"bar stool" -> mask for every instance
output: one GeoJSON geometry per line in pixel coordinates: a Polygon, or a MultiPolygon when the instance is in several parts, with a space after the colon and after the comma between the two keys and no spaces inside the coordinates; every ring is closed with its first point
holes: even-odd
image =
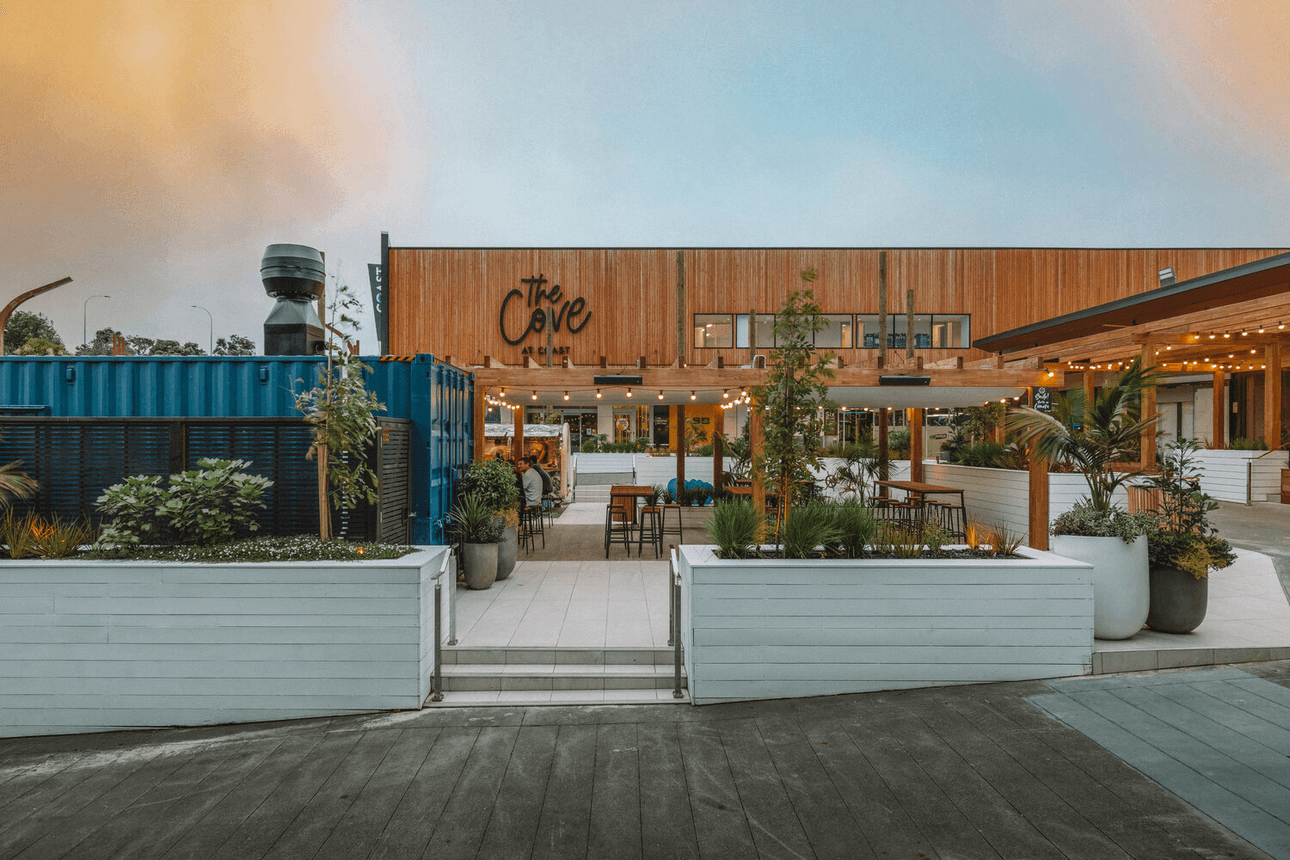
{"type": "Polygon", "coordinates": [[[611,544],[620,538],[630,558],[630,540],[634,522],[632,511],[634,497],[611,495],[611,500],[606,509],[604,540],[606,558],[609,558],[609,549],[611,544]]]}
{"type": "Polygon", "coordinates": [[[542,505],[523,507],[520,512],[520,524],[519,539],[527,554],[535,547],[537,535],[541,535],[543,548],[545,548],[545,534],[542,505]]]}
{"type": "Polygon", "coordinates": [[[664,508],[658,505],[645,505],[640,508],[640,519],[638,527],[638,558],[642,555],[643,540],[649,537],[657,558],[661,555],[663,538],[662,525],[663,512],[664,508]]]}
{"type": "Polygon", "coordinates": [[[660,506],[659,537],[660,547],[667,535],[677,535],[677,545],[684,543],[683,528],[683,521],[681,515],[681,505],[674,503],[668,503],[660,506]],[[669,525],[668,511],[675,511],[675,524],[669,525]]]}

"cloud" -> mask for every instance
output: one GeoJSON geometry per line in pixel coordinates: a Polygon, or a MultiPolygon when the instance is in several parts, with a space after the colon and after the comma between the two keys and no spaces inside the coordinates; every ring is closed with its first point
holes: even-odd
{"type": "Polygon", "coordinates": [[[206,3],[131,0],[85,3],[4,0],[0,8],[0,135],[6,188],[0,200],[0,219],[15,250],[3,271],[4,289],[10,295],[68,274],[76,281],[27,308],[52,313],[66,340],[79,341],[75,312],[86,295],[109,292],[113,299],[96,309],[96,322],[136,333],[192,339],[205,330],[205,315],[186,306],[204,303],[215,313],[217,335],[233,331],[258,337],[270,306],[258,283],[258,257],[269,242],[291,241],[322,246],[354,232],[354,221],[371,215],[390,186],[399,147],[382,143],[403,138],[397,111],[390,109],[388,63],[337,3],[255,0],[206,3]],[[157,311],[183,307],[184,326],[157,311]]]}

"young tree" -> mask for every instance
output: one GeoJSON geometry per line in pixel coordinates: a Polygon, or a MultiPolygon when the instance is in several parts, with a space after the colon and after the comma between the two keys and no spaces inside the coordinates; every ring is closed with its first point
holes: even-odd
{"type": "Polygon", "coordinates": [[[254,341],[250,338],[234,334],[227,339],[222,337],[216,340],[213,354],[221,356],[247,356],[256,355],[256,347],[254,341]]]}
{"type": "MultiPolygon", "coordinates": [[[[786,524],[798,483],[813,479],[812,469],[819,466],[818,454],[822,427],[821,409],[837,409],[829,399],[826,380],[834,375],[828,364],[834,357],[832,353],[815,353],[813,335],[825,326],[811,289],[790,293],[776,317],[774,328],[776,346],[771,354],[771,365],[766,384],[753,389],[757,409],[763,416],[763,452],[754,452],[754,473],[767,489],[779,495],[779,528],[786,524]]],[[[801,272],[802,283],[809,286],[818,276],[813,268],[801,272]]]]}
{"type": "Polygon", "coordinates": [[[375,503],[377,477],[367,465],[367,452],[376,432],[375,412],[384,410],[375,393],[365,389],[364,374],[369,368],[351,351],[352,335],[359,322],[350,314],[362,306],[347,285],[337,284],[329,310],[333,323],[326,346],[327,364],[320,370],[317,386],[297,396],[296,405],[314,429],[314,437],[306,456],[318,461],[320,537],[323,541],[332,538],[331,503],[333,498],[342,505],[351,506],[362,500],[375,503]]]}
{"type": "MultiPolygon", "coordinates": [[[[9,354],[17,354],[31,340],[40,339],[54,345],[56,354],[66,354],[65,346],[50,320],[43,314],[14,310],[4,330],[4,353],[9,354]]],[[[45,354],[45,349],[41,349],[39,353],[26,353],[29,354],[45,354]]]]}

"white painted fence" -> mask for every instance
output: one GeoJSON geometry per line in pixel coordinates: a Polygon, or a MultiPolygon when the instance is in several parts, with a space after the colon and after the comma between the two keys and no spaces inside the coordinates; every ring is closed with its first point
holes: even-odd
{"type": "Polygon", "coordinates": [[[1245,503],[1247,499],[1247,481],[1249,485],[1249,502],[1277,501],[1280,497],[1280,470],[1287,467],[1287,452],[1206,449],[1195,453],[1198,470],[1203,470],[1200,481],[1202,491],[1219,500],[1245,503]]]}
{"type": "MultiPolygon", "coordinates": [[[[346,563],[212,564],[80,561],[11,561],[0,566],[0,736],[63,734],[133,728],[284,719],[419,707],[429,693],[433,665],[434,579],[448,549],[435,546],[397,560],[346,563]]],[[[443,590],[444,632],[447,636],[455,576],[450,569],[443,590]]]]}
{"type": "Polygon", "coordinates": [[[695,704],[742,700],[823,695],[951,684],[1030,679],[1086,674],[1091,670],[1093,638],[1092,566],[1025,548],[1026,560],[893,561],[720,560],[708,546],[680,546],[682,584],[682,638],[690,693],[695,704]]]}

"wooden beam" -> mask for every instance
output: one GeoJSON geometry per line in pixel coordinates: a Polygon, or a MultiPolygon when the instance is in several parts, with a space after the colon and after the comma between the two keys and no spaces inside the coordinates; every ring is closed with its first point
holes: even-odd
{"type": "Polygon", "coordinates": [[[679,497],[685,485],[685,474],[686,446],[685,442],[686,420],[686,406],[682,404],[676,407],[677,425],[676,485],[679,497]]]}
{"type": "Polygon", "coordinates": [[[766,494],[763,480],[765,471],[760,467],[764,462],[764,447],[763,416],[760,402],[754,398],[748,405],[748,411],[752,488],[752,503],[759,517],[759,522],[764,522],[766,510],[766,494]]]}
{"type": "MultiPolygon", "coordinates": [[[[1156,425],[1154,424],[1142,432],[1140,439],[1140,460],[1144,469],[1154,469],[1156,461],[1156,425]]],[[[1157,414],[1157,396],[1156,387],[1152,385],[1144,388],[1142,392],[1141,413],[1144,420],[1157,414]]],[[[1154,347],[1149,343],[1142,346],[1141,355],[1141,368],[1150,370],[1155,364],[1154,347]]]]}
{"type": "Polygon", "coordinates": [[[924,410],[920,408],[908,408],[907,413],[907,420],[910,436],[910,459],[911,463],[910,476],[911,481],[920,482],[924,481],[924,470],[923,466],[924,448],[923,442],[924,432],[924,410]]]}
{"type": "Polygon", "coordinates": [[[473,460],[479,461],[484,459],[485,432],[485,397],[487,393],[487,387],[477,385],[474,393],[473,412],[473,460]]]}
{"type": "Polygon", "coordinates": [[[1227,401],[1225,389],[1225,372],[1221,369],[1213,371],[1212,434],[1210,448],[1225,449],[1227,445],[1226,433],[1227,419],[1227,401]]]}
{"type": "Polygon", "coordinates": [[[1092,408],[1096,392],[1096,372],[1092,370],[1087,370],[1083,372],[1083,383],[1085,407],[1085,414],[1084,418],[1087,423],[1091,415],[1092,408]]]}
{"type": "Polygon", "coordinates": [[[1039,550],[1048,550],[1049,546],[1048,536],[1049,520],[1049,481],[1047,460],[1040,456],[1036,443],[1032,442],[1029,451],[1028,485],[1029,506],[1028,517],[1029,547],[1039,550]]]}
{"type": "Polygon", "coordinates": [[[714,478],[713,482],[714,490],[719,492],[724,486],[724,445],[723,441],[724,427],[724,417],[727,411],[726,409],[718,408],[715,412],[712,424],[713,459],[714,467],[714,478]]]}
{"type": "Polygon", "coordinates": [[[1280,343],[1269,344],[1265,349],[1264,390],[1264,440],[1270,450],[1275,450],[1280,447],[1282,438],[1282,376],[1280,343]]]}
{"type": "MultiPolygon", "coordinates": [[[[696,366],[676,368],[655,366],[638,371],[643,381],[634,388],[683,390],[743,388],[764,383],[768,371],[739,367],[709,368],[696,366]]],[[[605,387],[596,383],[594,377],[604,372],[600,369],[585,367],[562,368],[484,367],[475,370],[477,383],[493,388],[566,390],[605,387]]],[[[929,387],[963,388],[980,387],[1024,388],[1045,383],[1046,371],[1039,369],[997,369],[928,367],[917,368],[917,359],[905,370],[919,370],[919,375],[929,376],[929,387]]],[[[881,378],[897,368],[886,368],[849,366],[836,370],[829,386],[844,387],[879,387],[881,378]]]]}
{"type": "MultiPolygon", "coordinates": [[[[877,410],[878,422],[878,445],[880,462],[886,462],[889,457],[889,410],[886,406],[877,410]]],[[[879,496],[884,499],[890,495],[887,487],[879,487],[879,496]]],[[[880,475],[880,480],[890,480],[889,470],[883,469],[884,473],[880,475]]]]}

